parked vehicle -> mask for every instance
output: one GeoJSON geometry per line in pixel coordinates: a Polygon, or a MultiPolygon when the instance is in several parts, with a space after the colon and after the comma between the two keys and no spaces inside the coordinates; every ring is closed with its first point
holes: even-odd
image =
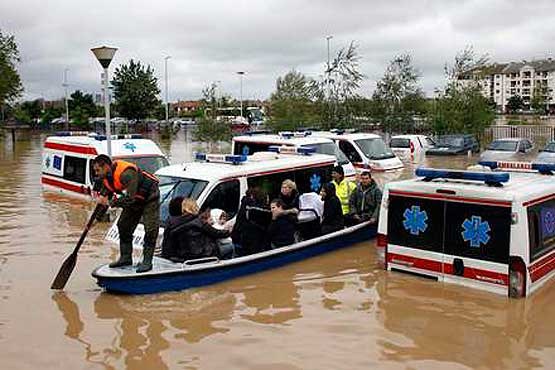
{"type": "MultiPolygon", "coordinates": [[[[248,157],[241,155],[212,155],[197,153],[196,158],[201,161],[166,167],[157,172],[160,182],[162,217],[168,216],[169,201],[177,195],[196,199],[202,211],[207,208],[222,210],[232,217],[237,214],[241,199],[248,187],[262,187],[272,200],[279,194],[283,180],[288,179],[295,181],[300,194],[300,210],[298,228],[301,239],[293,244],[249,255],[223,260],[214,257],[191,260],[179,263],[154,256],[152,271],[138,274],[131,268],[109,268],[107,264],[99,267],[92,272],[99,285],[109,291],[134,294],[152,293],[164,291],[177,290],[206,285],[273,268],[370,239],[375,235],[376,228],[367,222],[323,235],[316,236],[303,234],[303,225],[312,222],[320,223],[318,210],[314,207],[307,207],[304,198],[319,198],[316,193],[323,183],[331,180],[331,171],[337,159],[333,156],[309,153],[314,151],[306,148],[272,147],[272,150],[291,152],[291,148],[300,155],[260,152],[248,157]]],[[[141,224],[135,232],[134,246],[142,244],[143,229],[141,224]]],[[[106,237],[117,242],[117,227],[113,226],[106,237]]]]}
{"type": "Polygon", "coordinates": [[[432,278],[442,282],[454,283],[487,290],[514,297],[523,297],[532,293],[555,276],[555,183],[553,176],[541,174],[555,172],[555,166],[513,162],[480,162],[490,168],[478,171],[442,170],[418,168],[414,179],[387,183],[384,189],[379,221],[377,245],[387,270],[405,272],[432,278]],[[514,173],[491,171],[490,167],[502,171],[527,168],[535,173],[514,173]]]}
{"type": "Polygon", "coordinates": [[[507,160],[516,161],[523,160],[524,156],[533,150],[534,146],[530,140],[523,138],[505,138],[503,139],[499,139],[492,141],[481,155],[479,160],[490,161],[498,161],[507,160]]]}
{"type": "Polygon", "coordinates": [[[333,130],[328,132],[324,131],[313,131],[314,136],[330,138],[335,141],[340,148],[355,167],[360,170],[369,169],[373,171],[383,171],[399,169],[403,167],[402,163],[379,135],[364,133],[347,133],[342,130],[333,130]]]}
{"type": "MultiPolygon", "coordinates": [[[[41,182],[44,190],[56,192],[90,199],[93,185],[93,174],[91,162],[98,154],[107,154],[107,147],[106,136],[85,132],[60,132],[45,139],[42,157],[42,171],[41,182]]],[[[112,159],[123,159],[136,164],[141,168],[152,173],[169,164],[168,160],[160,149],[152,140],[142,138],[142,135],[134,134],[130,135],[111,135],[112,159]]]]}
{"type": "Polygon", "coordinates": [[[552,141],[547,144],[539,153],[536,158],[535,157],[534,163],[555,163],[555,141],[552,141]]]}
{"type": "Polygon", "coordinates": [[[476,138],[472,135],[464,134],[466,135],[443,135],[438,137],[436,141],[436,147],[426,150],[426,155],[451,155],[466,154],[469,150],[473,153],[478,153],[480,150],[480,146],[476,138]]]}
{"type": "Polygon", "coordinates": [[[353,165],[342,151],[338,147],[333,140],[321,137],[314,137],[310,131],[302,132],[282,132],[277,135],[264,132],[260,134],[253,132],[247,135],[235,136],[232,140],[232,150],[233,154],[250,155],[262,151],[267,151],[270,146],[275,145],[282,145],[294,147],[310,147],[314,148],[316,153],[332,155],[336,157],[337,163],[343,167],[346,178],[354,179],[357,174],[353,165]]]}
{"type": "Polygon", "coordinates": [[[400,158],[408,161],[421,160],[427,150],[432,148],[435,146],[435,142],[430,137],[423,135],[396,135],[391,137],[389,145],[392,151],[400,158]]]}

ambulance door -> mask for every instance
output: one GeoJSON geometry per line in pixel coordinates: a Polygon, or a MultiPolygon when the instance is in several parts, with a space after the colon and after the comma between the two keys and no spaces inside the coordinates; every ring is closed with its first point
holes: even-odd
{"type": "Polygon", "coordinates": [[[435,198],[433,194],[418,196],[414,196],[407,192],[398,192],[390,190],[389,197],[387,228],[388,241],[386,256],[388,269],[404,271],[435,278],[443,281],[443,242],[446,222],[445,215],[445,200],[435,198]]]}
{"type": "Polygon", "coordinates": [[[473,284],[477,283],[502,287],[508,285],[508,271],[511,221],[511,206],[502,206],[460,202],[446,202],[446,219],[449,220],[446,224],[444,248],[445,256],[445,271],[446,277],[463,283],[473,284]]]}

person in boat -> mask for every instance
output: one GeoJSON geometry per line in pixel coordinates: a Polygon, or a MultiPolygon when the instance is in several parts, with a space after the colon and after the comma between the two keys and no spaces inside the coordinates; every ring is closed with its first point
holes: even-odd
{"type": "Polygon", "coordinates": [[[169,259],[182,262],[188,260],[210,257],[216,257],[221,258],[218,242],[219,239],[230,237],[230,231],[217,229],[212,226],[207,220],[205,216],[205,212],[199,214],[199,208],[195,200],[190,198],[185,198],[182,203],[182,221],[179,226],[175,227],[171,233],[171,240],[178,244],[172,247],[176,252],[174,257],[169,259]]]}
{"type": "Polygon", "coordinates": [[[340,200],[343,215],[346,215],[350,213],[349,204],[350,198],[356,188],[356,184],[344,178],[344,171],[342,165],[338,165],[333,168],[331,175],[333,180],[332,183],[334,185],[338,199],[340,200]]]}
{"type": "Polygon", "coordinates": [[[282,209],[288,213],[294,214],[298,214],[299,206],[299,192],[298,194],[296,183],[289,179],[287,179],[282,182],[281,189],[278,199],[282,201],[283,205],[282,209]]]}
{"type": "Polygon", "coordinates": [[[285,211],[285,203],[280,199],[278,198],[271,201],[270,208],[272,215],[272,220],[268,228],[268,236],[270,243],[272,249],[294,244],[295,242],[296,216],[285,211]]]}
{"type": "Polygon", "coordinates": [[[325,183],[322,188],[320,194],[324,204],[324,209],[322,217],[321,230],[322,228],[322,234],[326,234],[343,229],[344,225],[344,218],[340,201],[336,194],[336,187],[331,183],[325,183]]]}
{"type": "Polygon", "coordinates": [[[105,206],[118,207],[123,209],[117,224],[120,241],[120,257],[114,262],[110,263],[109,267],[114,268],[132,265],[133,234],[142,217],[145,230],[143,249],[143,260],[137,267],[136,272],[145,272],[152,269],[152,260],[159,230],[159,194],[158,179],[153,175],[138,168],[135,164],[121,160],[112,160],[108,155],[100,154],[92,162],[97,179],[103,181],[99,196],[97,198],[97,203],[105,206]]]}
{"type": "Polygon", "coordinates": [[[185,197],[179,196],[171,199],[168,206],[169,214],[168,218],[164,221],[164,231],[161,249],[161,258],[171,259],[177,257],[177,254],[175,248],[179,243],[175,238],[175,233],[172,232],[176,229],[175,228],[185,223],[185,219],[182,214],[182,203],[185,197]]]}
{"type": "Polygon", "coordinates": [[[382,193],[376,183],[371,176],[370,172],[364,171],[360,176],[360,183],[352,194],[350,198],[349,206],[350,210],[346,220],[347,223],[352,225],[369,220],[371,224],[377,224],[382,197],[382,193]]]}
{"type": "Polygon", "coordinates": [[[239,256],[243,256],[259,252],[267,249],[267,239],[266,235],[268,226],[270,221],[269,217],[270,215],[268,208],[268,197],[266,193],[262,191],[260,187],[253,187],[248,189],[245,195],[242,199],[233,229],[231,235],[234,246],[235,253],[239,256]]]}

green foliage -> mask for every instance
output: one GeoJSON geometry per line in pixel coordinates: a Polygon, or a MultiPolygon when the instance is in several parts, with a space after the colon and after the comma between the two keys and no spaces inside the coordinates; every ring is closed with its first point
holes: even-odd
{"type": "Polygon", "coordinates": [[[518,110],[523,109],[524,105],[524,101],[520,95],[513,95],[508,99],[506,107],[508,111],[508,113],[516,113],[518,110]]]}
{"type": "Polygon", "coordinates": [[[202,102],[202,106],[205,113],[201,118],[197,119],[197,125],[195,133],[195,140],[203,142],[214,143],[220,141],[227,141],[231,139],[231,128],[229,123],[222,120],[216,119],[217,115],[218,100],[216,97],[216,90],[217,86],[214,83],[202,90],[203,97],[202,102]]]}
{"type": "Polygon", "coordinates": [[[420,77],[419,73],[412,64],[412,57],[408,54],[403,54],[396,57],[391,61],[384,74],[381,80],[377,82],[377,87],[373,95],[374,106],[375,106],[374,116],[381,121],[386,132],[401,132],[410,130],[414,125],[413,116],[423,114],[426,110],[426,100],[422,91],[418,85],[418,81],[420,77]]]}
{"type": "Polygon", "coordinates": [[[19,123],[30,124],[32,123],[32,118],[27,111],[23,109],[21,107],[17,107],[14,112],[14,116],[15,120],[19,123]]]}
{"type": "Polygon", "coordinates": [[[23,91],[23,88],[20,77],[16,69],[16,64],[20,61],[18,48],[14,37],[15,36],[5,35],[0,31],[0,105],[12,102],[20,96],[23,91]]]}
{"type": "Polygon", "coordinates": [[[300,72],[293,70],[276,80],[276,91],[270,96],[270,105],[271,117],[266,125],[275,131],[295,130],[300,127],[305,127],[313,125],[319,121],[319,117],[316,110],[315,103],[310,99],[314,92],[310,80],[300,72]]]}
{"type": "Polygon", "coordinates": [[[40,117],[42,113],[42,103],[39,99],[32,101],[27,101],[23,102],[20,106],[21,110],[25,111],[28,116],[32,119],[36,119],[40,117]]]}
{"type": "Polygon", "coordinates": [[[42,114],[40,118],[41,118],[41,124],[43,128],[46,128],[50,124],[52,120],[61,116],[65,113],[60,108],[48,107],[47,107],[42,114]]]}
{"type": "Polygon", "coordinates": [[[132,58],[128,64],[121,65],[116,68],[112,82],[115,101],[120,115],[129,119],[143,119],[147,117],[160,106],[160,101],[157,97],[160,91],[157,85],[157,79],[154,75],[154,70],[149,66],[143,66],[139,61],[135,62],[132,58]]]}
{"type": "Polygon", "coordinates": [[[546,101],[547,88],[541,87],[534,89],[533,96],[530,103],[530,107],[537,113],[541,114],[545,114],[545,113],[547,109],[547,99],[546,101]]]}

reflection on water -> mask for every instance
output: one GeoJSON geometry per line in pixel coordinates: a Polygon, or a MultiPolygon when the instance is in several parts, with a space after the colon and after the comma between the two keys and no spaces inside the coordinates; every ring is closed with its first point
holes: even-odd
{"type": "MultiPolygon", "coordinates": [[[[10,369],[122,369],[223,369],[326,369],[411,368],[442,369],[446,368],[485,369],[551,367],[555,354],[555,336],[550,319],[555,316],[555,286],[551,283],[526,300],[510,300],[502,296],[383,271],[378,266],[372,241],[270,271],[211,286],[179,292],[144,296],[126,296],[103,293],[89,275],[94,267],[111,259],[117,250],[103,240],[108,224],[98,224],[91,231],[80,253],[78,263],[65,292],[51,292],[49,286],[66,254],[73,248],[92,208],[90,203],[40,192],[40,153],[43,136],[22,135],[13,149],[10,140],[0,139],[0,354],[3,368],[10,369]]],[[[464,168],[478,159],[461,156],[424,158],[400,171],[374,175],[378,183],[411,177],[416,166],[464,168]]],[[[191,144],[191,132],[179,132],[173,139],[157,140],[175,163],[187,160],[202,144],[191,144]]]]}

